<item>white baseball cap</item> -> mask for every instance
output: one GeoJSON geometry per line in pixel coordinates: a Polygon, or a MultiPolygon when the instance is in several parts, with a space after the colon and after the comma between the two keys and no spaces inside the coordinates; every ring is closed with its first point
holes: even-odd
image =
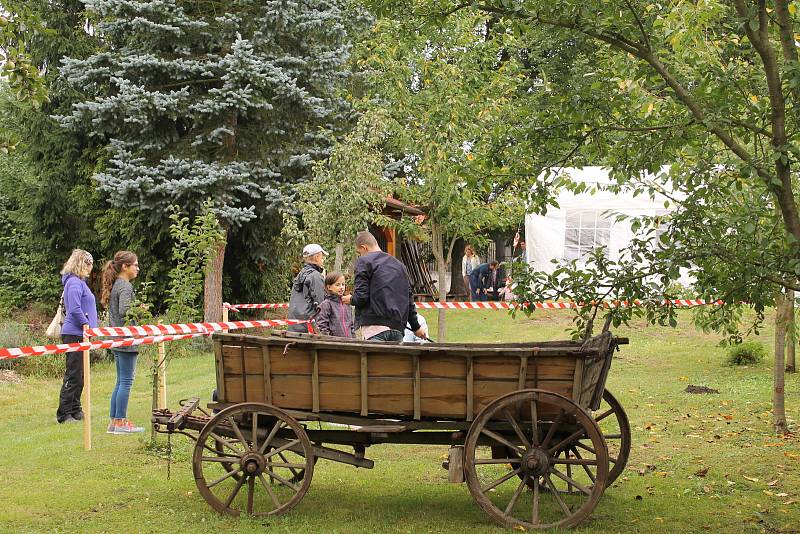
{"type": "Polygon", "coordinates": [[[302,252],[303,257],[312,256],[321,252],[325,255],[329,255],[322,247],[321,245],[314,243],[305,246],[302,252]]]}

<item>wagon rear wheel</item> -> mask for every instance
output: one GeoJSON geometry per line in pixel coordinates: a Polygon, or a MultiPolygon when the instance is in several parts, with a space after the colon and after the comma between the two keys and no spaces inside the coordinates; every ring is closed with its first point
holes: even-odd
{"type": "MultiPolygon", "coordinates": [[[[592,413],[593,418],[600,428],[607,445],[609,460],[609,474],[606,486],[611,486],[616,479],[621,475],[625,468],[628,460],[631,448],[631,430],[629,421],[626,413],[619,402],[608,390],[604,391],[599,409],[592,413]]],[[[586,440],[581,440],[581,444],[577,444],[572,453],[582,455],[585,451],[581,445],[590,446],[586,440]]]]}
{"type": "Polygon", "coordinates": [[[500,397],[483,409],[471,426],[465,442],[465,471],[469,489],[477,504],[491,517],[503,526],[536,529],[574,526],[590,515],[602,495],[608,476],[608,454],[600,429],[588,413],[568,398],[543,390],[522,390],[500,397]],[[576,442],[582,439],[590,443],[591,453],[586,450],[580,459],[569,453],[576,442]],[[492,457],[492,447],[496,454],[503,449],[506,453],[504,458],[492,457]]]}
{"type": "Polygon", "coordinates": [[[214,416],[201,430],[193,453],[193,470],[197,486],[204,499],[217,511],[235,516],[245,513],[254,516],[278,515],[286,512],[300,502],[310,486],[315,460],[311,443],[303,427],[285,412],[269,405],[254,403],[243,403],[225,409],[214,416]]]}

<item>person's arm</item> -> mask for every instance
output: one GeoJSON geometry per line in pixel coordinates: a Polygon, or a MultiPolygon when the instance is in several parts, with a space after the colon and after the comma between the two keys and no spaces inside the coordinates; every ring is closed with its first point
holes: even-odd
{"type": "Polygon", "coordinates": [[[369,285],[372,266],[361,258],[355,263],[354,274],[354,285],[353,292],[350,299],[350,304],[358,308],[366,305],[369,301],[369,285]]]}
{"type": "Polygon", "coordinates": [[[427,332],[421,333],[422,329],[418,317],[416,307],[414,301],[413,289],[409,286],[409,301],[408,324],[415,333],[420,337],[427,337],[427,332]]]}
{"type": "Polygon", "coordinates": [[[132,302],[133,302],[134,298],[134,294],[132,286],[130,284],[126,284],[124,288],[120,291],[119,295],[118,308],[120,317],[124,320],[132,302]]]}
{"type": "Polygon", "coordinates": [[[468,262],[472,261],[465,255],[462,258],[462,277],[466,276],[467,274],[467,268],[468,262]]]}
{"type": "Polygon", "coordinates": [[[331,313],[332,309],[330,305],[330,301],[327,300],[320,304],[319,311],[314,320],[316,326],[321,334],[332,335],[330,324],[331,313]]]}
{"type": "Polygon", "coordinates": [[[308,287],[310,302],[313,306],[313,303],[317,303],[317,305],[321,305],[325,298],[324,280],[320,273],[316,273],[312,276],[310,276],[305,280],[308,287]]]}
{"type": "Polygon", "coordinates": [[[64,297],[64,307],[65,319],[76,324],[81,326],[90,323],[81,306],[81,296],[82,288],[80,282],[69,280],[65,286],[64,297]]]}

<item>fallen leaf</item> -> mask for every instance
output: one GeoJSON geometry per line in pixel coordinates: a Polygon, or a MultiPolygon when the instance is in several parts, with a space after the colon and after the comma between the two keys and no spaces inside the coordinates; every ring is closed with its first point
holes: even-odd
{"type": "Polygon", "coordinates": [[[788,493],[782,492],[780,493],[776,493],[775,496],[780,497],[788,497],[788,493]]]}
{"type": "Polygon", "coordinates": [[[527,531],[527,529],[521,525],[516,525],[514,528],[514,530],[525,531],[527,531]]]}
{"type": "Polygon", "coordinates": [[[753,477],[743,476],[743,478],[749,481],[753,482],[757,482],[760,480],[757,478],[753,477]]]}
{"type": "Polygon", "coordinates": [[[771,481],[767,483],[767,486],[773,486],[777,485],[778,481],[777,478],[776,480],[771,481]]]}
{"type": "Polygon", "coordinates": [[[708,466],[694,473],[695,476],[701,477],[705,477],[707,474],[709,470],[708,466]]]}
{"type": "Polygon", "coordinates": [[[798,501],[794,500],[789,500],[784,502],[781,504],[787,505],[791,505],[796,503],[798,501]]]}

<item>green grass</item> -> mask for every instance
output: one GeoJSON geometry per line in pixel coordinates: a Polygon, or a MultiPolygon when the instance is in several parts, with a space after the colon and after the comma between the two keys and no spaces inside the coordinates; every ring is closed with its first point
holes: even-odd
{"type": "MultiPolygon", "coordinates": [[[[170,479],[163,455],[146,450],[143,438],[104,434],[114,373],[110,364],[97,364],[93,374],[94,450],[83,451],[81,426],[56,425],[54,416],[60,380],[27,378],[21,384],[0,384],[0,433],[3,453],[0,459],[0,481],[6,493],[0,515],[0,532],[129,532],[275,531],[280,532],[501,532],[473,502],[465,485],[448,485],[446,472],[439,466],[447,448],[394,445],[373,446],[366,453],[376,464],[372,471],[320,460],[306,498],[286,516],[259,520],[225,518],[214,513],[197,492],[190,467],[191,442],[183,436],[174,436],[170,479]]],[[[627,470],[614,486],[606,490],[592,517],[574,532],[791,532],[800,525],[800,438],[776,439],[770,424],[771,358],[749,368],[725,366],[725,350],[716,346],[718,338],[692,330],[685,315],[678,330],[637,325],[615,333],[632,338],[615,358],[608,384],[627,410],[633,430],[633,448],[627,470]],[[692,395],[682,392],[689,383],[719,389],[719,395],[692,395]],[[704,477],[694,474],[709,469],[704,477]]],[[[530,319],[516,319],[497,311],[448,311],[448,339],[463,341],[514,341],[564,338],[568,317],[564,311],[538,312],[530,319]]],[[[180,398],[199,395],[207,402],[214,387],[213,356],[203,353],[170,361],[168,372],[168,395],[173,407],[180,398]]],[[[142,358],[130,405],[133,420],[147,422],[150,402],[147,380],[147,362],[142,358]]],[[[787,375],[786,402],[792,428],[800,425],[800,376],[787,375]]],[[[428,312],[431,333],[436,332],[436,313],[428,312]]],[[[770,330],[760,339],[771,348],[770,330]]]]}

